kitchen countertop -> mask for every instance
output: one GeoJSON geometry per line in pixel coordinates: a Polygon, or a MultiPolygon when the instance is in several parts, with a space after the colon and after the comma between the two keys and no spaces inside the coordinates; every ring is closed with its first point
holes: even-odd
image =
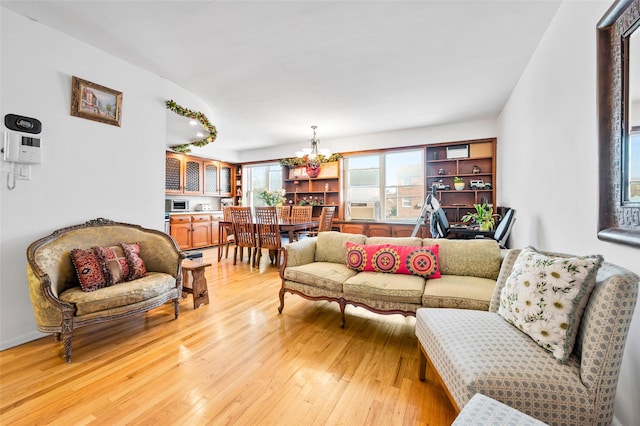
{"type": "Polygon", "coordinates": [[[168,212],[170,216],[177,215],[195,215],[208,214],[216,217],[217,218],[222,218],[223,216],[223,211],[213,210],[211,211],[200,211],[178,212],[168,212]]]}

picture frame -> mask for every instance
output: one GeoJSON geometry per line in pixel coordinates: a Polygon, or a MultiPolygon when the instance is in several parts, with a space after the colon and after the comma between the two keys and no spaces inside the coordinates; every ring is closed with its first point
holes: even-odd
{"type": "Polygon", "coordinates": [[[122,100],[123,96],[122,92],[73,76],[72,77],[71,106],[71,115],[95,121],[120,127],[121,126],[122,106],[122,100]]]}

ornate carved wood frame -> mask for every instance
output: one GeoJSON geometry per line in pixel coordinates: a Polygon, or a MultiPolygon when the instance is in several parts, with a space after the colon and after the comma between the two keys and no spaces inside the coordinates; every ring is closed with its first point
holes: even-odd
{"type": "Polygon", "coordinates": [[[623,202],[623,175],[622,171],[628,127],[628,98],[625,94],[628,89],[628,74],[624,68],[628,58],[628,37],[640,20],[640,0],[617,0],[605,14],[597,25],[597,59],[598,93],[597,99],[599,152],[599,210],[598,239],[607,241],[640,247],[640,204],[623,202]]]}

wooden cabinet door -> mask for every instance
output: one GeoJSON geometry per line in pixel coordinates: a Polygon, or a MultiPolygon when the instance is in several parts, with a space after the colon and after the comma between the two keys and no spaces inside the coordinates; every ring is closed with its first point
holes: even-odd
{"type": "Polygon", "coordinates": [[[220,173],[219,168],[219,163],[216,161],[203,161],[204,195],[219,195],[219,177],[220,173]]]}
{"type": "Polygon", "coordinates": [[[203,161],[191,157],[187,157],[184,164],[184,186],[183,193],[188,194],[197,194],[199,195],[203,193],[203,161]]]}
{"type": "MultiPolygon", "coordinates": [[[[412,233],[415,226],[416,225],[394,225],[392,231],[392,236],[395,237],[410,237],[412,233]]],[[[419,229],[417,233],[416,237],[422,237],[422,229],[419,229]]]]}
{"type": "Polygon", "coordinates": [[[215,218],[217,219],[212,219],[211,223],[210,221],[211,227],[211,237],[212,245],[216,245],[218,244],[219,236],[219,223],[220,219],[215,218]]]}
{"type": "Polygon", "coordinates": [[[232,182],[235,178],[233,171],[233,166],[229,164],[223,163],[219,163],[219,191],[221,195],[228,197],[232,196],[232,182]]]}
{"type": "Polygon", "coordinates": [[[345,233],[360,234],[365,234],[366,236],[366,224],[342,224],[341,227],[341,232],[345,233]]]}
{"type": "Polygon", "coordinates": [[[211,245],[211,222],[196,222],[192,224],[192,231],[191,235],[192,241],[191,248],[196,248],[207,247],[211,245]]]}
{"type": "Polygon", "coordinates": [[[368,228],[368,237],[389,237],[392,235],[391,230],[391,226],[384,224],[369,224],[368,228]]]}
{"type": "Polygon", "coordinates": [[[168,153],[166,154],[165,175],[165,193],[170,194],[178,194],[182,193],[184,183],[183,178],[183,166],[182,155],[178,154],[168,153]]]}
{"type": "Polygon", "coordinates": [[[170,223],[170,234],[176,242],[181,250],[190,249],[191,247],[191,223],[170,223]]]}

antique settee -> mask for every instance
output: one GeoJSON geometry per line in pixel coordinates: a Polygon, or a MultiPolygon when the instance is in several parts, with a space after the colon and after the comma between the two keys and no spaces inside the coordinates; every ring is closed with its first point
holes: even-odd
{"type": "Polygon", "coordinates": [[[82,224],[57,230],[50,235],[34,242],[27,248],[27,275],[30,294],[38,331],[54,334],[57,341],[62,340],[64,361],[70,362],[72,351],[72,334],[76,328],[132,316],[160,306],[169,301],[173,301],[174,317],[178,319],[182,285],[181,262],[184,257],[171,237],[162,232],[100,218],[82,224]],[[90,266],[84,267],[72,261],[71,254],[74,249],[79,249],[77,253],[92,253],[93,247],[119,247],[122,243],[139,248],[136,258],[140,265],[132,265],[130,256],[120,259],[129,277],[121,277],[121,282],[99,288],[93,287],[87,291],[80,285],[79,276],[83,273],[111,277],[112,282],[117,271],[105,271],[102,264],[92,271],[90,266]]]}
{"type": "Polygon", "coordinates": [[[333,232],[322,232],[316,237],[303,239],[285,246],[283,263],[280,270],[282,284],[279,294],[280,301],[279,312],[283,311],[285,293],[296,294],[310,300],[324,300],[338,302],[341,313],[341,327],[345,324],[345,305],[360,306],[377,313],[414,316],[417,309],[423,307],[441,307],[488,310],[491,298],[500,269],[502,252],[495,240],[455,240],[408,237],[368,237],[364,235],[333,232]],[[437,262],[440,278],[425,278],[419,275],[355,270],[347,265],[347,244],[367,247],[384,245],[408,247],[417,249],[437,246],[437,262]]]}
{"type": "Polygon", "coordinates": [[[582,257],[526,249],[510,250],[503,260],[502,269],[492,296],[490,311],[473,311],[457,309],[418,309],[416,316],[416,330],[420,351],[420,378],[424,380],[427,366],[432,367],[456,410],[463,410],[477,392],[551,425],[611,425],[615,394],[624,347],[637,298],[639,277],[626,269],[603,261],[591,276],[586,275],[579,292],[574,278],[568,278],[572,272],[586,267],[577,262],[588,262],[600,256],[582,257]],[[512,317],[514,305],[523,314],[524,323],[512,317]],[[554,291],[574,298],[571,303],[555,296],[554,291]],[[563,310],[565,316],[554,317],[554,311],[563,310]],[[560,273],[552,272],[553,265],[558,265],[560,273]],[[572,285],[558,284],[556,277],[572,285]],[[533,296],[528,288],[536,288],[533,296]],[[546,325],[538,319],[549,320],[546,325]],[[552,327],[555,320],[560,326],[552,327]],[[529,300],[541,301],[530,304],[529,300]],[[548,329],[550,334],[540,332],[548,329]]]}

